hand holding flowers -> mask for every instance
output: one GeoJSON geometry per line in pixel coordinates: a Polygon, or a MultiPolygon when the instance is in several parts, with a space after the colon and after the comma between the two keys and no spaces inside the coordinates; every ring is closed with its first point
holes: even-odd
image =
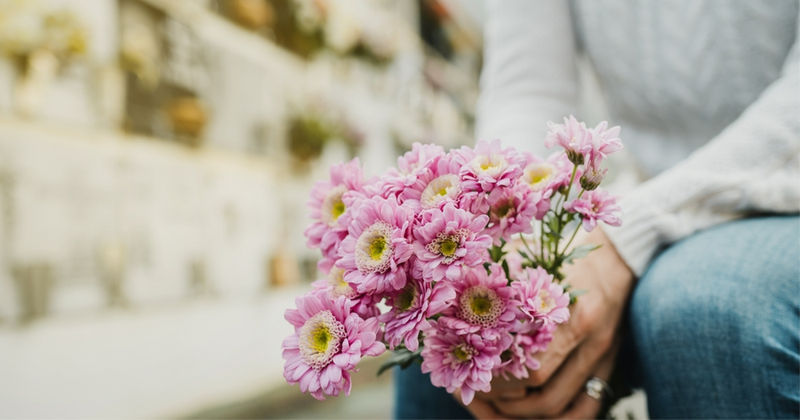
{"type": "Polygon", "coordinates": [[[588,396],[584,391],[586,381],[593,376],[609,381],[619,347],[621,318],[633,284],[633,274],[618,255],[613,246],[601,229],[596,229],[584,237],[579,237],[576,241],[603,245],[597,251],[565,268],[565,281],[577,288],[589,290],[576,304],[570,306],[571,316],[568,322],[559,326],[557,333],[547,349],[537,355],[541,364],[539,369],[531,371],[529,377],[521,380],[513,379],[509,381],[495,379],[492,383],[492,391],[488,393],[477,393],[475,399],[467,408],[477,418],[595,418],[601,408],[600,402],[588,396]]]}
{"type": "MultiPolygon", "coordinates": [[[[591,232],[600,220],[611,225],[620,225],[615,199],[597,188],[607,171],[599,166],[607,155],[622,148],[617,128],[607,129],[605,123],[591,130],[571,117],[562,125],[553,124],[545,142],[549,145],[560,144],[565,150],[546,159],[502,148],[500,141],[481,142],[473,149],[466,147],[446,153],[438,146],[417,144],[380,178],[364,182],[357,160],[331,168],[331,181],[317,184],[309,202],[315,222],[306,232],[311,247],[319,247],[323,255],[319,267],[329,278],[315,283],[315,290],[297,300],[298,310],[287,311],[286,317],[297,331],[284,342],[285,378],[318,398],[350,391],[350,376],[361,356],[381,354],[386,347],[396,351],[390,362],[404,367],[421,358],[422,372],[430,373],[432,383],[454,393],[458,389],[465,404],[469,404],[477,392],[490,392],[498,377],[522,379],[557,369],[562,360],[548,360],[547,344],[557,345],[575,336],[561,333],[557,326],[582,322],[570,313],[585,304],[574,306],[578,278],[566,285],[564,266],[596,248],[593,244],[570,247],[580,226],[591,232]],[[510,249],[517,238],[524,249],[510,249]],[[381,301],[389,308],[381,313],[381,301]]],[[[589,302],[606,303],[593,297],[604,291],[603,285],[591,285],[589,302]]],[[[566,352],[580,345],[576,341],[566,352]]]]}

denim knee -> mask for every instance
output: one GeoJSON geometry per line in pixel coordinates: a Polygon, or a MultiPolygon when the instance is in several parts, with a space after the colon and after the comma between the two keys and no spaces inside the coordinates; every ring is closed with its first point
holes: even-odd
{"type": "Polygon", "coordinates": [[[647,392],[651,418],[695,418],[727,417],[731,418],[798,417],[800,408],[800,365],[798,324],[800,320],[798,301],[800,294],[800,244],[800,220],[796,217],[773,217],[734,222],[695,235],[672,246],[656,258],[637,286],[631,305],[631,324],[638,360],[639,375],[647,392]]]}
{"type": "Polygon", "coordinates": [[[431,383],[429,374],[422,374],[419,365],[413,365],[405,369],[394,368],[393,372],[395,389],[394,408],[394,419],[473,419],[474,417],[443,388],[434,387],[431,383]]]}

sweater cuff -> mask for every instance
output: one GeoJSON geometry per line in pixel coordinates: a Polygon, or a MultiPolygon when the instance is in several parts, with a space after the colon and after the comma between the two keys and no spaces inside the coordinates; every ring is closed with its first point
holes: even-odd
{"type": "Polygon", "coordinates": [[[642,275],[663,242],[663,236],[659,234],[658,227],[659,217],[655,209],[639,206],[627,200],[623,200],[619,203],[622,210],[622,225],[618,227],[604,225],[603,230],[613,244],[619,254],[633,272],[637,278],[642,275]]]}

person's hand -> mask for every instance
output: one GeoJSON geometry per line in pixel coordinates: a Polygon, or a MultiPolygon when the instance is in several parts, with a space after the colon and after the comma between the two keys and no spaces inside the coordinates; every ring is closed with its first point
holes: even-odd
{"type": "Polygon", "coordinates": [[[571,308],[571,318],[567,324],[559,326],[547,351],[538,355],[542,368],[531,372],[528,379],[507,381],[497,377],[492,383],[492,391],[488,393],[476,393],[475,399],[467,408],[478,418],[594,418],[601,408],[601,403],[585,393],[585,384],[593,376],[607,381],[612,373],[620,339],[620,324],[624,309],[634,283],[634,276],[601,229],[598,228],[584,237],[583,242],[603,245],[586,257],[564,267],[566,278],[564,284],[571,284],[574,290],[587,290],[571,308]]]}

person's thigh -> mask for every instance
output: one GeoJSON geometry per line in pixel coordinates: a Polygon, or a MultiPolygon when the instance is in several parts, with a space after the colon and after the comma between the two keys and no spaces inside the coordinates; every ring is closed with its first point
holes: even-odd
{"type": "Polygon", "coordinates": [[[696,234],[673,245],[657,257],[639,281],[631,305],[631,327],[639,363],[639,374],[647,394],[650,417],[658,418],[800,418],[800,219],[796,216],[751,218],[729,223],[696,234]]]}
{"type": "Polygon", "coordinates": [[[431,384],[429,375],[421,373],[420,366],[415,364],[404,370],[397,368],[393,370],[395,388],[394,415],[396,419],[473,419],[469,412],[442,388],[435,387],[431,384]]]}

